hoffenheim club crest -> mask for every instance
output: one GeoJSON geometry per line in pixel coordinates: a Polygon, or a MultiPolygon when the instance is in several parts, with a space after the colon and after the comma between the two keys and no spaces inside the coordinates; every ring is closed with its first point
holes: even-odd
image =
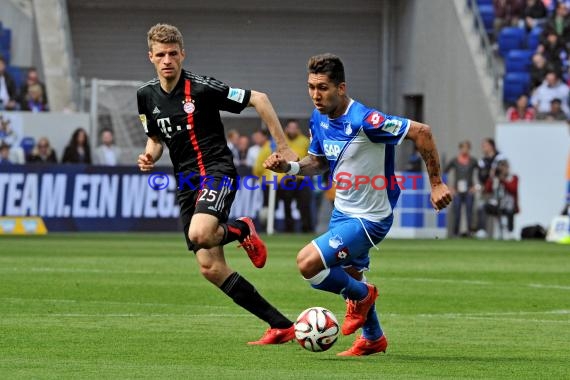
{"type": "Polygon", "coordinates": [[[329,239],[329,246],[334,249],[336,249],[342,245],[343,243],[343,241],[341,237],[337,234],[338,235],[335,235],[330,238],[329,239]]]}

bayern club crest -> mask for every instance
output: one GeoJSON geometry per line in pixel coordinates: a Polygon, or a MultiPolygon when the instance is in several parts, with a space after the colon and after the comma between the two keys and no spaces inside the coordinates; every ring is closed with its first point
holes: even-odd
{"type": "Polygon", "coordinates": [[[189,102],[185,102],[183,105],[183,109],[186,113],[190,114],[194,112],[195,111],[195,107],[193,103],[190,100],[189,102]]]}

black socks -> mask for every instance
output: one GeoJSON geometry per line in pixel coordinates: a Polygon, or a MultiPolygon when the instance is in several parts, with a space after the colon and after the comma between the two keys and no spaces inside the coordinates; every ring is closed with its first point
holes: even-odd
{"type": "Polygon", "coordinates": [[[244,238],[248,236],[250,232],[248,226],[245,222],[238,220],[234,221],[220,224],[224,231],[224,235],[219,245],[225,245],[236,240],[243,241],[244,238]]]}
{"type": "Polygon", "coordinates": [[[273,328],[277,328],[282,329],[291,327],[293,323],[270,304],[258,293],[254,286],[236,272],[234,272],[225,280],[220,289],[230,297],[237,304],[248,311],[269,324],[273,328]]]}

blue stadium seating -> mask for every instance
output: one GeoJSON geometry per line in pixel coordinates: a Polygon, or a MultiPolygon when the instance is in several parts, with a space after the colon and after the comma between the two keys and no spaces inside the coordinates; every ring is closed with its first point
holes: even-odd
{"type": "Polygon", "coordinates": [[[507,55],[505,61],[505,68],[507,73],[516,72],[529,72],[532,61],[532,56],[535,52],[531,50],[511,50],[507,55]]]}
{"type": "Polygon", "coordinates": [[[539,44],[541,39],[541,35],[543,31],[544,30],[540,27],[534,27],[529,33],[527,39],[527,48],[534,51],[536,50],[539,44]]]}
{"type": "Polygon", "coordinates": [[[11,46],[11,29],[0,29],[0,48],[7,50],[10,50],[11,46]]]}
{"type": "Polygon", "coordinates": [[[11,60],[11,54],[9,50],[1,49],[0,50],[0,56],[2,56],[7,64],[8,65],[10,64],[11,60]]]}
{"type": "Polygon", "coordinates": [[[36,143],[34,137],[26,136],[27,137],[23,137],[20,143],[20,147],[24,150],[25,155],[29,155],[33,149],[36,143]]]}
{"type": "Polygon", "coordinates": [[[477,0],[477,4],[480,6],[492,6],[493,4],[493,0],[477,0]]]}
{"type": "Polygon", "coordinates": [[[511,104],[515,102],[518,97],[522,94],[528,93],[530,88],[531,78],[529,73],[506,73],[503,79],[503,100],[505,104],[511,104]]]}
{"type": "Polygon", "coordinates": [[[499,52],[501,56],[506,57],[509,51],[517,49],[523,49],[526,44],[526,35],[525,31],[521,28],[513,27],[506,27],[501,30],[498,37],[498,42],[499,52]]]}
{"type": "Polygon", "coordinates": [[[488,34],[493,34],[493,25],[495,16],[494,13],[494,7],[491,5],[480,5],[479,7],[480,13],[484,26],[484,27],[488,34]]]}
{"type": "Polygon", "coordinates": [[[25,70],[19,67],[15,66],[8,66],[6,70],[14,80],[16,84],[17,87],[20,88],[24,82],[26,74],[25,70]]]}

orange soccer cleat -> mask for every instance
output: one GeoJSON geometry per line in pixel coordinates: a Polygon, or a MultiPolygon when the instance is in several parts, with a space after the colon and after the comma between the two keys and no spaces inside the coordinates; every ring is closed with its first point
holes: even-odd
{"type": "Polygon", "coordinates": [[[385,354],[388,345],[388,341],[384,335],[376,340],[371,340],[367,339],[362,336],[358,337],[353,344],[351,348],[347,350],[337,354],[337,356],[364,356],[371,355],[377,353],[384,352],[385,354]]]}
{"type": "Polygon", "coordinates": [[[363,326],[366,320],[368,312],[378,296],[378,290],[373,284],[365,284],[368,288],[368,293],[366,297],[359,301],[347,300],[347,310],[344,322],[341,329],[342,335],[350,335],[363,326]]]}
{"type": "Polygon", "coordinates": [[[269,328],[260,339],[256,341],[248,342],[248,344],[253,345],[260,345],[281,344],[286,343],[295,339],[295,329],[293,324],[291,327],[284,329],[273,328],[269,328]]]}
{"type": "Polygon", "coordinates": [[[260,268],[264,267],[267,259],[267,251],[266,247],[264,243],[256,232],[254,224],[251,218],[247,217],[242,217],[237,219],[247,224],[249,228],[249,235],[242,240],[240,240],[241,245],[237,245],[244,248],[255,267],[260,268]]]}

